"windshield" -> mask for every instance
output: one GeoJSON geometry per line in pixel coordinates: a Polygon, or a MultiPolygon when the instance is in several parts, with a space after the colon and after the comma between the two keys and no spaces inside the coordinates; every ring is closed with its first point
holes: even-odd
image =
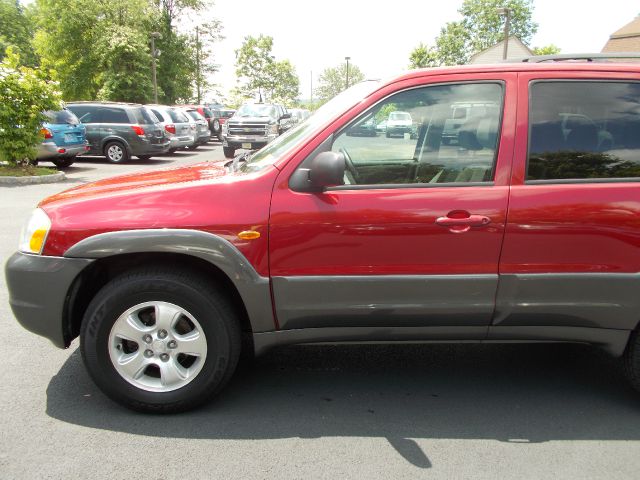
{"type": "Polygon", "coordinates": [[[389,115],[389,120],[394,120],[411,121],[411,117],[409,113],[401,112],[394,112],[389,115]]]}
{"type": "Polygon", "coordinates": [[[241,117],[276,117],[276,112],[275,107],[270,105],[252,104],[245,104],[240,107],[236,112],[236,116],[241,117]]]}
{"type": "Polygon", "coordinates": [[[64,109],[66,110],[54,111],[46,111],[45,114],[47,118],[48,123],[53,124],[68,124],[75,125],[80,123],[77,117],[71,111],[64,109]]]}
{"type": "Polygon", "coordinates": [[[365,98],[379,87],[380,82],[371,80],[355,84],[332,99],[321,107],[304,121],[277,138],[272,142],[251,156],[249,160],[240,167],[240,171],[249,172],[258,171],[275,162],[287,152],[299,144],[307,141],[318,133],[318,129],[323,127],[332,119],[342,114],[365,98]]]}

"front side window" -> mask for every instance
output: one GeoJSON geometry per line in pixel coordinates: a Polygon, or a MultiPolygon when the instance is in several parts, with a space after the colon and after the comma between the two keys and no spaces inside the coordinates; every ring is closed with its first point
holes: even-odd
{"type": "Polygon", "coordinates": [[[430,86],[404,91],[390,97],[375,106],[337,135],[332,147],[333,151],[342,153],[345,157],[347,169],[344,184],[353,185],[471,183],[492,181],[499,135],[502,108],[503,86],[499,83],[470,83],[430,86]]]}
{"type": "Polygon", "coordinates": [[[67,108],[74,113],[81,123],[94,123],[98,122],[98,112],[97,108],[93,106],[81,105],[72,105],[67,108]]]}
{"type": "Polygon", "coordinates": [[[527,180],[580,180],[597,179],[640,178],[640,83],[592,81],[546,81],[533,83],[530,88],[529,127],[529,146],[527,172],[527,180]]]}
{"type": "Polygon", "coordinates": [[[56,111],[46,111],[45,114],[47,118],[48,123],[53,124],[64,124],[75,125],[79,123],[78,119],[74,113],[67,109],[56,111]]]}

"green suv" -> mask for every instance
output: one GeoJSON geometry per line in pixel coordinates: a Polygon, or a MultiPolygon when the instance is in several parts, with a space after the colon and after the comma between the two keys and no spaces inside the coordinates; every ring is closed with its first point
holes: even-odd
{"type": "Polygon", "coordinates": [[[105,102],[75,102],[67,104],[67,108],[73,112],[86,127],[86,135],[90,149],[87,155],[104,155],[111,163],[120,163],[128,161],[132,156],[136,156],[140,159],[147,160],[156,155],[166,153],[170,147],[170,140],[166,136],[157,118],[147,107],[137,104],[105,102]]]}

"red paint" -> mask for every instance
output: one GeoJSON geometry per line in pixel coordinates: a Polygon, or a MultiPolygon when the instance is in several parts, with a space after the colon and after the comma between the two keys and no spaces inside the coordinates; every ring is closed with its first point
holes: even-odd
{"type": "Polygon", "coordinates": [[[588,79],[640,79],[640,66],[574,63],[554,64],[547,63],[445,68],[414,71],[389,82],[322,127],[311,141],[300,145],[258,174],[226,173],[222,163],[209,163],[118,177],[77,187],[44,200],[41,205],[52,219],[52,228],[45,247],[44,255],[61,255],[76,242],[98,233],[119,230],[167,228],[197,229],[217,234],[233,242],[262,276],[301,275],[465,274],[540,272],[640,272],[640,190],[637,183],[603,183],[524,185],[527,150],[529,81],[546,78],[588,79]],[[505,85],[505,99],[498,157],[493,185],[480,186],[347,190],[318,193],[298,193],[288,189],[289,178],[306,156],[326,138],[379,100],[402,89],[432,84],[496,79],[505,85]],[[235,236],[242,230],[256,230],[262,234],[259,240],[243,241],[235,236]]]}

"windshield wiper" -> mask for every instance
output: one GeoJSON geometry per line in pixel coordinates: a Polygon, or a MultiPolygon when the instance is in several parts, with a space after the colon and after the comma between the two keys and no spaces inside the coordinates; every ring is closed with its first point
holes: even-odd
{"type": "Polygon", "coordinates": [[[231,172],[235,172],[238,171],[241,162],[245,163],[248,162],[251,157],[251,153],[249,152],[245,152],[234,157],[234,159],[229,162],[226,163],[225,166],[230,168],[231,172]]]}

